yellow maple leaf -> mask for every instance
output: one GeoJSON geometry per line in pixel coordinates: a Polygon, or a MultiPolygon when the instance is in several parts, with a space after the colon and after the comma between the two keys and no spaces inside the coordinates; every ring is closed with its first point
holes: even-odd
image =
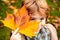
{"type": "Polygon", "coordinates": [[[26,35],[31,38],[33,37],[31,36],[36,36],[36,32],[38,31],[39,22],[34,21],[30,21],[28,22],[21,27],[20,28],[19,32],[26,35]]]}
{"type": "Polygon", "coordinates": [[[19,28],[19,32],[31,38],[31,37],[36,35],[36,33],[34,33],[38,31],[39,22],[32,20],[34,21],[31,20],[30,22],[30,18],[28,14],[28,11],[27,11],[25,6],[22,7],[22,8],[17,11],[18,12],[14,14],[10,14],[8,13],[6,18],[4,19],[6,20],[1,20],[4,24],[4,26],[8,27],[14,30],[17,28],[19,28]]]}
{"type": "Polygon", "coordinates": [[[7,18],[6,16],[5,20],[0,20],[1,21],[5,24],[3,25],[12,29],[15,29],[14,24],[14,18],[12,14],[8,14],[7,12],[7,18]]]}

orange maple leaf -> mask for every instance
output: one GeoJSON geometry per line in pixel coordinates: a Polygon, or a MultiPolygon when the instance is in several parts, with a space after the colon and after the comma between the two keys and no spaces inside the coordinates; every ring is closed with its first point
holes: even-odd
{"type": "Polygon", "coordinates": [[[6,20],[1,20],[4,24],[5,26],[10,28],[14,30],[17,28],[21,28],[19,30],[19,32],[29,37],[35,36],[37,34],[35,32],[39,31],[38,30],[39,22],[35,21],[36,20],[30,21],[30,18],[28,14],[28,11],[27,11],[25,6],[24,5],[21,9],[17,9],[19,10],[14,14],[10,14],[8,13],[6,18],[4,19],[6,20]]]}

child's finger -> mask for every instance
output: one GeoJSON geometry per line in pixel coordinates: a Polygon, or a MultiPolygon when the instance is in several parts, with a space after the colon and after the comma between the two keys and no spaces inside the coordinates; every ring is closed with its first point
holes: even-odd
{"type": "Polygon", "coordinates": [[[13,34],[14,32],[15,31],[10,32],[13,34]]]}
{"type": "Polygon", "coordinates": [[[18,36],[20,36],[20,33],[15,34],[18,36]]]}
{"type": "Polygon", "coordinates": [[[18,28],[14,31],[13,35],[14,35],[18,32],[19,28],[18,28]]]}

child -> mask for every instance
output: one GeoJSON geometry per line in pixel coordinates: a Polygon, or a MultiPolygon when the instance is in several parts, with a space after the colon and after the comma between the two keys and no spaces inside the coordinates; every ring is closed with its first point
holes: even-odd
{"type": "Polygon", "coordinates": [[[23,0],[23,1],[26,6],[28,11],[31,18],[31,20],[42,21],[40,23],[41,25],[39,27],[39,32],[36,34],[38,35],[31,38],[28,37],[24,35],[17,33],[17,32],[19,28],[15,29],[17,30],[13,32],[11,37],[10,40],[58,40],[57,35],[56,29],[55,29],[53,25],[49,24],[46,24],[46,20],[48,15],[47,10],[48,12],[48,6],[46,2],[46,0],[23,0]]]}

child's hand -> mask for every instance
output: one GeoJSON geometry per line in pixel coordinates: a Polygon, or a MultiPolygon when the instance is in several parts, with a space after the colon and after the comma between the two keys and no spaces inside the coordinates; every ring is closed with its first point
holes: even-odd
{"type": "Polygon", "coordinates": [[[21,35],[18,33],[17,33],[19,29],[18,27],[15,31],[12,31],[12,37],[11,35],[10,40],[21,40],[21,35]]]}
{"type": "Polygon", "coordinates": [[[58,40],[57,33],[57,32],[53,25],[49,24],[44,25],[50,30],[51,34],[51,40],[58,40]]]}

